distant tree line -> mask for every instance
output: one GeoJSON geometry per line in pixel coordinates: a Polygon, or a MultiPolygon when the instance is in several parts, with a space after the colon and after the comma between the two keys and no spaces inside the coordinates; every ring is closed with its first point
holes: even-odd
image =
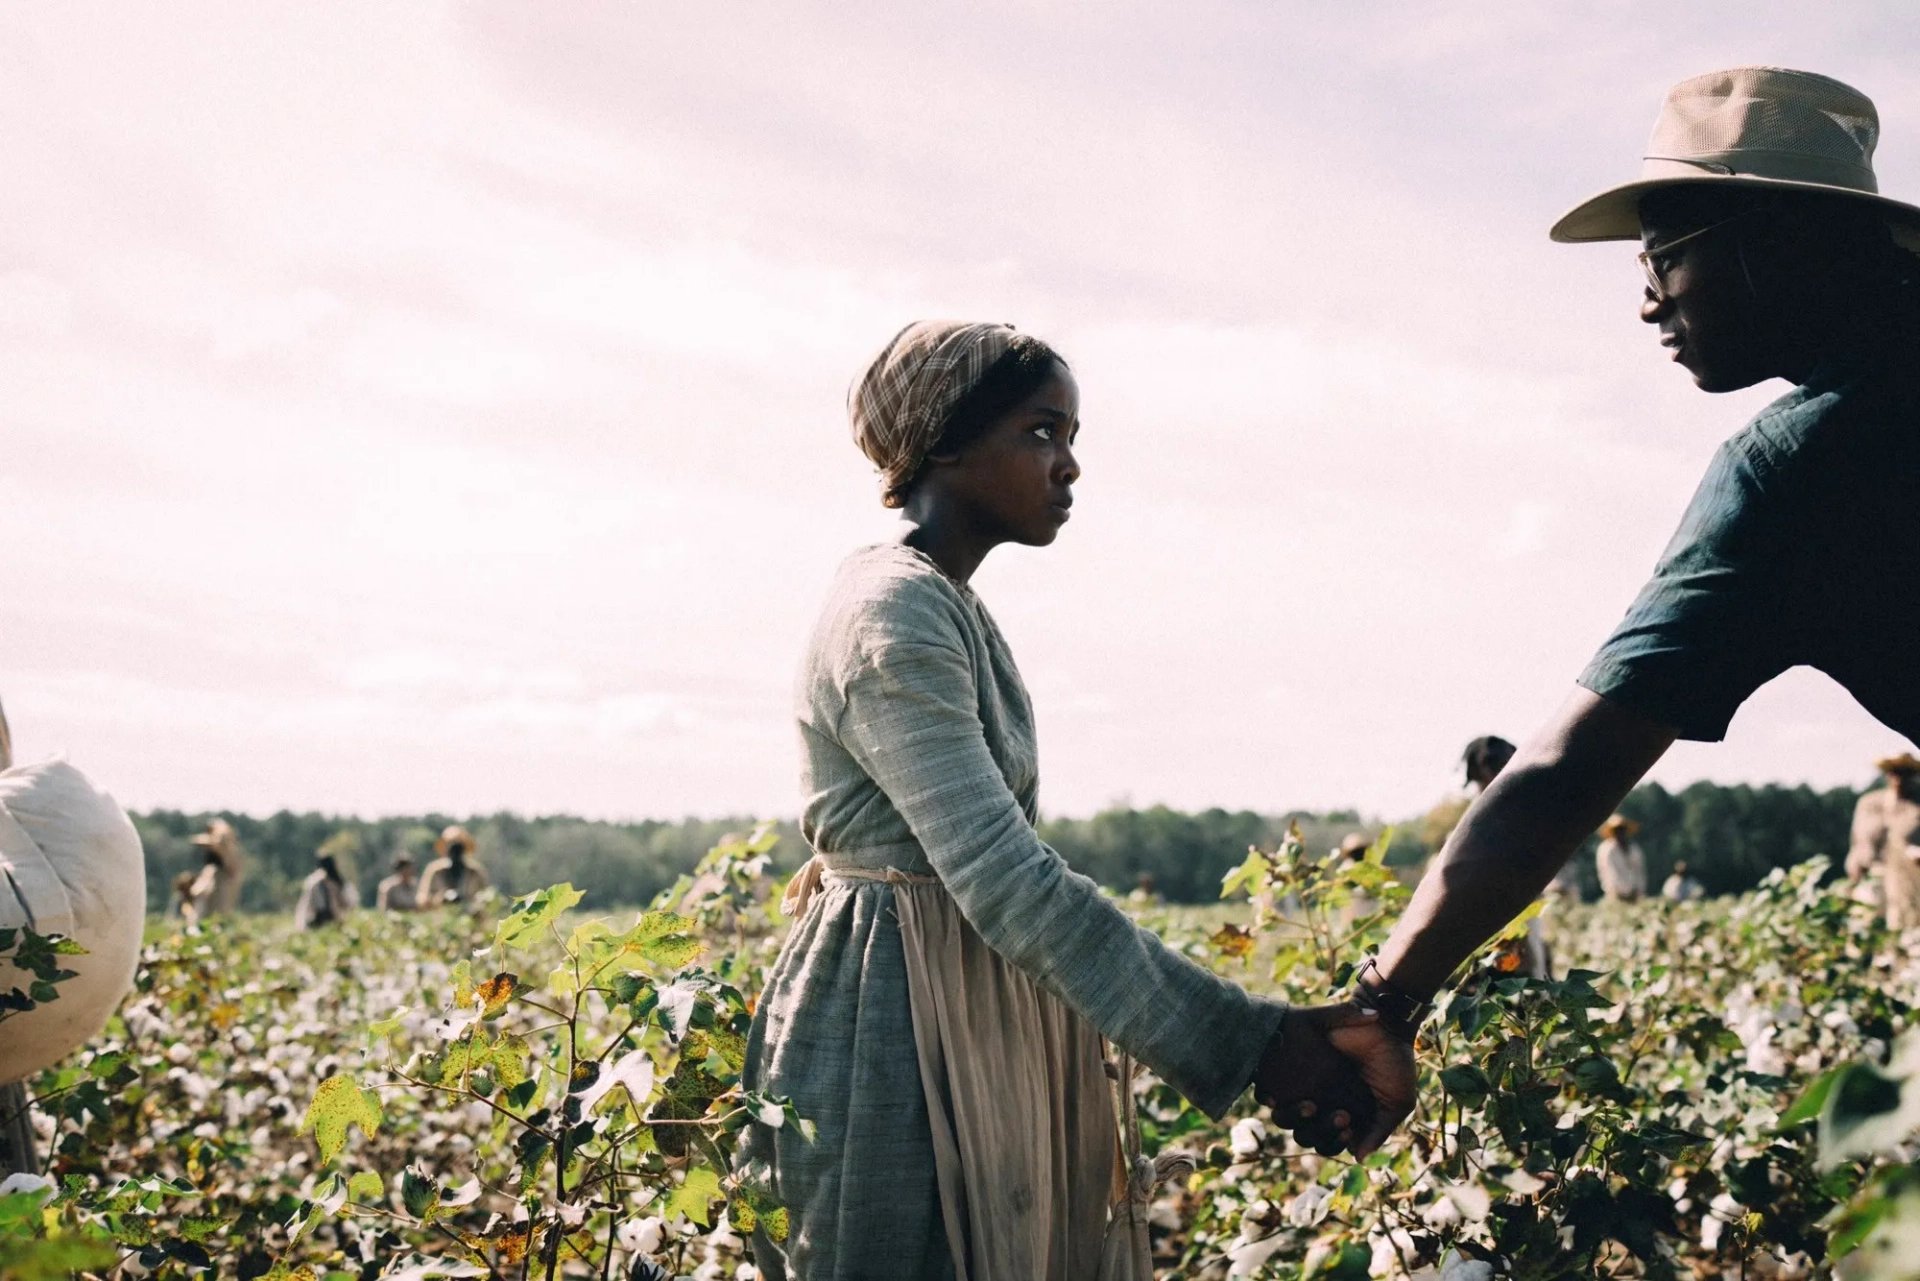
{"type": "MultiPolygon", "coordinates": [[[[507,814],[461,818],[443,815],[365,820],[283,812],[264,818],[227,813],[248,855],[241,905],[249,911],[289,909],[322,844],[342,850],[365,904],[402,851],[423,867],[433,856],[434,837],[450,822],[461,822],[475,833],[480,858],[504,893],[517,894],[566,880],[585,892],[588,909],[644,903],[693,867],[703,853],[728,833],[752,830],[751,817],[610,823],[565,817],[525,818],[507,814]]],[[[1825,853],[1837,868],[1845,854],[1856,790],[1720,785],[1701,782],[1674,793],[1652,783],[1634,790],[1620,810],[1643,825],[1639,837],[1655,887],[1681,859],[1712,894],[1738,892],[1756,885],[1769,871],[1825,853]]],[[[1172,902],[1213,902],[1224,874],[1243,859],[1249,846],[1273,848],[1296,822],[1310,851],[1325,852],[1355,831],[1373,837],[1386,825],[1351,811],[1270,815],[1214,808],[1192,814],[1157,805],[1148,809],[1113,808],[1084,819],[1044,819],[1039,833],[1078,870],[1121,893],[1146,887],[1172,902]]],[[[150,908],[166,909],[174,876],[201,863],[190,840],[214,815],[160,810],[133,816],[146,848],[150,908]]],[[[1419,817],[1397,824],[1388,860],[1414,878],[1437,840],[1419,817]]],[[[782,821],[774,866],[790,872],[808,853],[794,824],[782,821]]],[[[1591,839],[1574,859],[1588,896],[1597,892],[1591,839]]]]}

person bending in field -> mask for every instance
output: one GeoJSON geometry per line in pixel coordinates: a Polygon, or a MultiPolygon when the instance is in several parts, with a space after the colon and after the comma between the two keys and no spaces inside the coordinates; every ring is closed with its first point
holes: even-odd
{"type": "Polygon", "coordinates": [[[1793,665],[1811,665],[1833,676],[1882,722],[1910,738],[1920,735],[1920,666],[1911,661],[1920,626],[1920,257],[1920,207],[1879,196],[1871,166],[1879,118],[1866,96],[1828,77],[1774,68],[1744,68],[1696,77],[1670,91],[1639,179],[1579,205],[1552,229],[1557,241],[1641,240],[1645,286],[1639,314],[1703,391],[1727,392],[1779,377],[1795,386],[1720,447],[1652,578],[1579,680],[1579,687],[1468,811],[1380,953],[1359,970],[1359,997],[1384,1013],[1376,1025],[1337,1032],[1381,1104],[1380,1123],[1358,1146],[1372,1150],[1413,1106],[1412,1037],[1426,1002],[1478,945],[1521,909],[1676,738],[1714,742],[1753,690],[1793,665]]]}
{"type": "Polygon", "coordinates": [[[1857,886],[1869,873],[1879,876],[1879,900],[1889,928],[1897,932],[1920,925],[1920,761],[1910,751],[1878,762],[1886,786],[1865,792],[1857,802],[1845,868],[1850,881],[1857,886]]]}
{"type": "Polygon", "coordinates": [[[403,851],[393,859],[393,873],[379,883],[376,893],[376,908],[383,912],[412,912],[419,906],[417,896],[418,885],[413,856],[403,851]]]}
{"type": "Polygon", "coordinates": [[[204,920],[210,915],[231,913],[237,910],[241,885],[244,878],[245,859],[236,831],[226,819],[212,819],[206,831],[192,837],[190,843],[202,851],[203,864],[193,883],[191,895],[196,920],[204,920]]]}
{"type": "Polygon", "coordinates": [[[460,825],[448,825],[436,842],[437,857],[422,873],[416,902],[421,909],[448,904],[465,904],[490,885],[490,879],[483,866],[474,859],[475,842],[471,833],[460,825]]]}
{"type": "Polygon", "coordinates": [[[738,1152],[743,1177],[767,1185],[791,1215],[784,1245],[755,1233],[755,1263],[768,1281],[1149,1278],[1143,1205],[1157,1174],[1153,1162],[1121,1168],[1103,1038],[1142,1063],[1216,1119],[1249,1087],[1284,1104],[1303,1140],[1333,1151],[1370,1117],[1367,1090],[1321,1083],[1324,1070],[1347,1073],[1325,1030],[1368,1017],[1347,1007],[1300,1011],[1254,997],[1167,947],[1074,871],[1036,833],[1038,773],[1033,709],[1006,640],[970,581],[985,556],[1002,543],[1049,546],[1067,521],[1079,474],[1079,389],[1065,363],[1046,344],[1003,325],[921,321],[895,335],[855,387],[850,406],[854,439],[883,476],[883,501],[905,517],[896,540],[855,550],[841,565],[803,659],[795,701],[802,750],[803,832],[815,854],[793,879],[785,909],[794,922],[757,1005],[745,1062],[746,1088],[788,1098],[818,1137],[755,1122],[738,1152]],[[1311,1091],[1327,1105],[1301,1119],[1296,1104],[1311,1091]]]}

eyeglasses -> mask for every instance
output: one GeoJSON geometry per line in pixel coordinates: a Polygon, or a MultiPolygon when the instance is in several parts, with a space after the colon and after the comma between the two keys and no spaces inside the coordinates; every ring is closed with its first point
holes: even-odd
{"type": "Polygon", "coordinates": [[[1678,237],[1661,245],[1648,248],[1636,255],[1645,275],[1650,298],[1656,302],[1664,301],[1669,297],[1663,268],[1655,263],[1655,259],[1670,254],[1674,248],[1746,216],[1749,210],[1678,237]]]}

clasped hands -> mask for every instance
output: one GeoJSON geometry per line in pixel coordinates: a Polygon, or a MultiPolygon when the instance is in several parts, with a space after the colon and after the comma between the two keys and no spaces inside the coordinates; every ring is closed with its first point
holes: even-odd
{"type": "Polygon", "coordinates": [[[1258,1063],[1253,1083],[1255,1098],[1269,1109],[1275,1125],[1291,1130],[1299,1143],[1330,1157],[1345,1148],[1361,1159],[1376,1149],[1411,1111],[1415,1101],[1415,1066],[1412,1044],[1371,1010],[1349,1001],[1325,1006],[1289,1009],[1258,1063]]]}

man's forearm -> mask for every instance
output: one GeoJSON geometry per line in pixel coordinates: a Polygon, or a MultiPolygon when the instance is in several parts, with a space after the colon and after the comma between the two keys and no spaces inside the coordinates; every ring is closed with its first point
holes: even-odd
{"type": "Polygon", "coordinates": [[[1673,732],[1582,690],[1520,752],[1465,816],[1426,875],[1381,953],[1381,974],[1397,987],[1421,998],[1436,992],[1461,962],[1535,898],[1586,836],[1598,826],[1673,740],[1673,732]]]}

